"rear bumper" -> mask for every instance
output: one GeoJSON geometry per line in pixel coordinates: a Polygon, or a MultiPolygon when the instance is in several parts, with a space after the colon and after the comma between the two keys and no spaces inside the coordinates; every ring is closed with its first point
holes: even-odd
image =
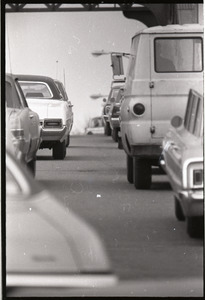
{"type": "Polygon", "coordinates": [[[204,203],[203,205],[204,200],[204,196],[203,189],[199,189],[201,190],[191,190],[183,191],[179,192],[179,193],[178,197],[180,201],[183,208],[184,215],[188,217],[197,216],[203,216],[204,208],[204,203]]]}
{"type": "Polygon", "coordinates": [[[43,141],[61,141],[61,142],[66,138],[67,128],[68,127],[64,126],[63,127],[59,129],[60,128],[51,128],[53,129],[49,128],[50,129],[42,128],[41,136],[42,140],[43,141]]]}
{"type": "Polygon", "coordinates": [[[162,146],[160,145],[131,145],[130,148],[130,152],[131,156],[139,157],[140,158],[144,158],[159,159],[160,156],[162,151],[162,146]]]}

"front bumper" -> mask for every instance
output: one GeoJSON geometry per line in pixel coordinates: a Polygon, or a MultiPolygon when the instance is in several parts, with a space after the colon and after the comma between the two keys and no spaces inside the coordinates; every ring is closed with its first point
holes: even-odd
{"type": "Polygon", "coordinates": [[[203,204],[204,200],[204,196],[203,189],[199,189],[201,190],[191,190],[183,191],[179,192],[179,199],[183,208],[184,215],[187,217],[198,216],[203,216],[204,210],[204,206],[203,204]]]}

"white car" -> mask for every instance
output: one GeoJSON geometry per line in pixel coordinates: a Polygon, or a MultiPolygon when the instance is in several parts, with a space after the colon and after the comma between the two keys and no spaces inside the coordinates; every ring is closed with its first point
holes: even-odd
{"type": "Polygon", "coordinates": [[[38,296],[39,291],[49,289],[53,290],[64,289],[111,286],[117,283],[117,277],[113,272],[103,243],[95,230],[87,223],[70,210],[65,208],[54,196],[36,181],[32,177],[14,157],[7,150],[6,155],[6,285],[7,293],[13,292],[22,295],[26,291],[32,296],[38,296]],[[30,293],[33,287],[33,294],[30,293]]]}
{"type": "Polygon", "coordinates": [[[66,147],[69,143],[69,136],[71,128],[70,105],[70,101],[64,99],[57,86],[55,82],[52,78],[44,76],[32,75],[18,75],[19,82],[26,98],[30,108],[38,113],[40,118],[40,123],[42,127],[42,141],[39,149],[48,148],[53,150],[53,159],[64,159],[66,155],[66,147]]]}
{"type": "Polygon", "coordinates": [[[13,153],[21,162],[25,163],[35,177],[36,165],[36,154],[39,148],[41,141],[41,130],[39,122],[39,118],[38,114],[29,108],[25,98],[18,82],[17,78],[12,74],[6,74],[5,82],[5,86],[6,98],[5,96],[6,107],[5,111],[6,115],[6,144],[13,153]]]}
{"type": "Polygon", "coordinates": [[[102,117],[94,117],[96,118],[91,118],[88,123],[88,125],[85,129],[85,134],[89,135],[94,134],[103,134],[104,132],[103,122],[102,117]]]}
{"type": "Polygon", "coordinates": [[[186,220],[187,224],[187,231],[190,237],[198,237],[203,236],[204,222],[203,218],[204,214],[204,190],[204,173],[203,142],[203,97],[193,89],[190,89],[184,121],[178,115],[172,119],[172,126],[166,134],[163,141],[163,148],[162,157],[160,161],[168,176],[173,190],[175,201],[175,213],[178,220],[182,221],[186,220]]]}

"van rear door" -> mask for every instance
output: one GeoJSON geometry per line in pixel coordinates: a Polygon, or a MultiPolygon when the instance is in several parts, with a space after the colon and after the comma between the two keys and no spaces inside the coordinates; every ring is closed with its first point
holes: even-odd
{"type": "Polygon", "coordinates": [[[170,121],[173,116],[178,115],[184,118],[188,95],[190,88],[193,88],[201,93],[203,92],[202,47],[202,35],[195,33],[186,33],[181,34],[172,33],[168,34],[151,34],[150,37],[151,63],[151,78],[150,82],[151,98],[151,134],[153,139],[159,138],[163,138],[170,125],[170,121]]]}

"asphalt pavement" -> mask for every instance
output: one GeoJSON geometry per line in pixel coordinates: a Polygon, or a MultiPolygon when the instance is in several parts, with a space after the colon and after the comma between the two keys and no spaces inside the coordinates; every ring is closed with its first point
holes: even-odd
{"type": "Polygon", "coordinates": [[[113,268],[120,279],[144,279],[162,279],[202,277],[203,273],[203,241],[199,239],[192,239],[187,235],[185,222],[179,222],[176,218],[174,212],[174,197],[167,176],[158,174],[153,168],[152,185],[150,190],[136,190],[133,185],[127,182],[126,175],[126,156],[124,150],[119,150],[111,137],[100,135],[86,135],[84,136],[71,136],[70,145],[67,149],[67,154],[64,160],[53,160],[51,151],[47,149],[38,150],[36,179],[53,192],[65,209],[71,209],[86,220],[98,232],[106,247],[113,268]]]}

